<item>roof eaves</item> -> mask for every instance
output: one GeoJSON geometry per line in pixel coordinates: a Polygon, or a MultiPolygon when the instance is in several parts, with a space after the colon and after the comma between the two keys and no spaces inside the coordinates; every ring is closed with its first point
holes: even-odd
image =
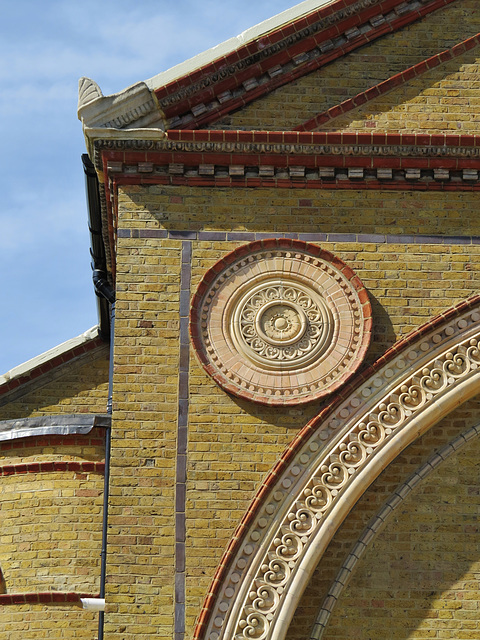
{"type": "Polygon", "coordinates": [[[17,366],[0,376],[0,387],[10,382],[15,379],[26,377],[32,371],[52,361],[53,359],[61,357],[86,343],[97,339],[99,334],[98,326],[95,326],[78,336],[68,340],[37,356],[17,366]]]}

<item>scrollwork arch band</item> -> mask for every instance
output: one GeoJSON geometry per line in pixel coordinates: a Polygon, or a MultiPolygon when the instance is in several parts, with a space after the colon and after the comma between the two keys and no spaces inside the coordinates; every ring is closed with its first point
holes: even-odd
{"type": "Polygon", "coordinates": [[[377,363],[348,383],[339,396],[302,430],[267,477],[234,535],[218,569],[195,631],[195,639],[222,640],[233,639],[282,640],[304,589],[338,527],[360,497],[385,467],[409,444],[459,405],[480,391],[480,296],[475,296],[431,321],[394,346],[377,363]]]}
{"type": "Polygon", "coordinates": [[[356,541],[351,552],[347,555],[330,588],[317,614],[309,640],[322,640],[326,628],[331,615],[357,565],[369,547],[397,509],[401,507],[404,501],[418,485],[422,482],[452,455],[456,454],[475,438],[480,437],[480,423],[464,431],[438,450],[424,463],[404,482],[400,484],[380,508],[356,541]]]}

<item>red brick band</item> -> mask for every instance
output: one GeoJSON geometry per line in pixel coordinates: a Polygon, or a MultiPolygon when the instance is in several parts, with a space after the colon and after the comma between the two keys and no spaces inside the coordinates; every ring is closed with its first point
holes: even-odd
{"type": "Polygon", "coordinates": [[[0,606],[18,605],[27,604],[73,604],[80,605],[81,601],[81,598],[94,598],[99,597],[96,595],[73,592],[58,592],[52,591],[50,592],[0,594],[0,606]]]}
{"type": "Polygon", "coordinates": [[[19,475],[33,473],[62,472],[95,473],[104,474],[105,470],[105,463],[101,462],[85,462],[63,461],[51,461],[53,462],[22,463],[11,465],[5,465],[0,467],[0,476],[6,476],[19,475]]]}

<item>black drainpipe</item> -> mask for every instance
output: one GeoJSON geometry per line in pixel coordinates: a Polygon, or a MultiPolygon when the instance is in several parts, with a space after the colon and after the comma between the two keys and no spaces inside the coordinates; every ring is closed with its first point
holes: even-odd
{"type": "Polygon", "coordinates": [[[91,245],[90,249],[92,272],[95,290],[97,297],[97,305],[100,335],[105,341],[110,339],[110,304],[114,299],[114,292],[107,279],[106,258],[102,232],[101,207],[97,175],[93,164],[87,154],[83,154],[82,159],[86,182],[86,192],[88,212],[88,221],[91,245]]]}
{"type": "MultiPolygon", "coordinates": [[[[100,599],[105,599],[107,555],[108,514],[109,485],[110,473],[111,441],[111,426],[106,427],[105,440],[105,464],[104,487],[103,514],[102,537],[101,562],[100,589],[99,595],[100,599]]],[[[107,413],[110,417],[113,411],[112,406],[113,384],[113,365],[115,310],[115,302],[111,303],[111,323],[110,330],[111,334],[110,347],[109,376],[109,385],[107,407],[107,413]]],[[[104,636],[104,611],[99,611],[98,636],[98,640],[103,640],[104,636]]]]}
{"type": "MultiPolygon", "coordinates": [[[[106,258],[102,234],[101,209],[97,175],[94,166],[87,154],[83,154],[82,158],[86,179],[86,188],[91,244],[92,272],[94,287],[97,297],[100,336],[110,342],[109,381],[107,409],[107,415],[112,416],[113,374],[114,328],[115,320],[115,293],[107,278],[106,258]]],[[[99,598],[105,600],[107,546],[109,485],[110,473],[111,441],[111,429],[108,425],[105,436],[105,465],[103,511],[100,588],[99,598]]],[[[98,640],[104,640],[104,611],[99,611],[98,640]]]]}

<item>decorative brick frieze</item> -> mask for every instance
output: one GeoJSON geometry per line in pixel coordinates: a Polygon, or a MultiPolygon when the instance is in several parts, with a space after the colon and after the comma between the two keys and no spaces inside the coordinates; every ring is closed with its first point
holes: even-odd
{"type": "Polygon", "coordinates": [[[186,131],[169,131],[168,140],[129,144],[125,141],[97,141],[97,161],[101,163],[110,179],[113,194],[117,184],[153,183],[178,185],[252,187],[266,186],[283,188],[296,187],[319,188],[422,189],[478,189],[480,165],[480,137],[471,135],[394,134],[298,132],[186,131]]]}
{"type": "MultiPolygon", "coordinates": [[[[355,166],[348,166],[348,159],[344,159],[345,166],[337,167],[311,167],[307,166],[279,167],[261,165],[248,167],[248,172],[243,165],[239,170],[235,165],[209,165],[185,166],[184,175],[169,175],[168,166],[152,165],[152,172],[139,178],[145,184],[153,183],[177,185],[249,187],[247,186],[288,188],[292,186],[300,186],[308,188],[346,188],[409,189],[413,187],[423,189],[441,189],[447,185],[455,189],[471,189],[478,186],[478,172],[474,172],[470,169],[461,169],[462,162],[454,163],[461,166],[457,169],[446,169],[414,167],[397,168],[398,162],[396,158],[391,160],[392,167],[380,167],[366,168],[355,166]]],[[[137,165],[125,165],[117,184],[131,184],[133,176],[143,175],[137,165]]],[[[388,159],[382,159],[382,164],[389,164],[388,159]]],[[[332,157],[332,163],[338,161],[337,157],[332,157]]]]}
{"type": "Polygon", "coordinates": [[[369,42],[415,21],[429,13],[445,6],[454,0],[383,0],[337,0],[331,4],[278,29],[192,73],[156,90],[156,96],[172,128],[193,129],[207,124],[275,89],[321,67],[369,42]]]}

